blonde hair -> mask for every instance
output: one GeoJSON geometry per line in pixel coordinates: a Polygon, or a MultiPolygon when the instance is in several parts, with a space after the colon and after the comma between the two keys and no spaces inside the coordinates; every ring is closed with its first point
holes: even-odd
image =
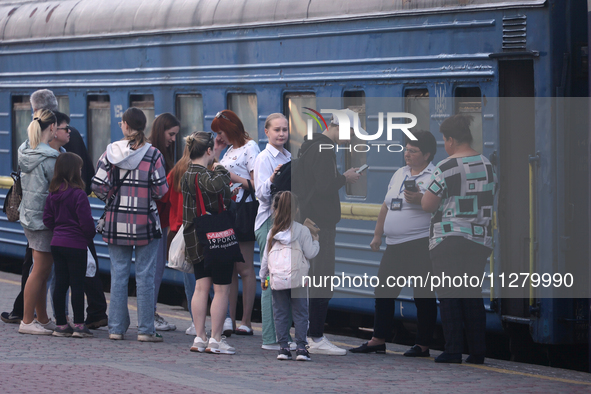
{"type": "Polygon", "coordinates": [[[29,144],[32,149],[36,149],[41,142],[42,132],[48,128],[52,124],[54,124],[58,121],[55,115],[52,111],[45,109],[35,111],[33,120],[28,127],[27,132],[28,134],[29,144]]]}
{"type": "Polygon", "coordinates": [[[266,119],[265,123],[264,128],[267,129],[269,128],[272,121],[276,119],[283,119],[287,121],[287,118],[281,113],[271,113],[266,119]]]}

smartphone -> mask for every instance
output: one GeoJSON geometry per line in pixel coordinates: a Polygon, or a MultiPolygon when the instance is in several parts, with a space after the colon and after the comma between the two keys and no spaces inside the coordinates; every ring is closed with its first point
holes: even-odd
{"type": "Polygon", "coordinates": [[[413,192],[416,192],[417,190],[416,185],[416,181],[414,180],[405,180],[404,182],[404,186],[406,190],[413,192]]]}
{"type": "Polygon", "coordinates": [[[233,192],[234,190],[242,185],[242,183],[233,183],[230,187],[230,191],[233,192]]]}
{"type": "Polygon", "coordinates": [[[358,174],[359,174],[364,171],[368,169],[370,167],[366,164],[362,165],[356,172],[358,174]]]}

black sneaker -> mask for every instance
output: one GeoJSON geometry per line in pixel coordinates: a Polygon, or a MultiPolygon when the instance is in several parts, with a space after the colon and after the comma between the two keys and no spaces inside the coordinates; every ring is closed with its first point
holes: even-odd
{"type": "Polygon", "coordinates": [[[458,364],[462,363],[462,354],[460,353],[448,353],[444,351],[445,352],[441,353],[438,357],[436,357],[434,361],[437,363],[458,363],[458,364]]]}
{"type": "Polygon", "coordinates": [[[0,314],[0,318],[3,322],[11,324],[20,324],[22,317],[20,316],[13,315],[12,312],[3,312],[0,314]]]}
{"type": "Polygon", "coordinates": [[[296,352],[296,361],[311,361],[311,359],[308,350],[304,349],[297,349],[296,352]]]}
{"type": "Polygon", "coordinates": [[[278,353],[277,359],[280,360],[292,360],[291,350],[285,348],[281,348],[278,353]]]}
{"type": "Polygon", "coordinates": [[[106,317],[104,318],[96,321],[88,322],[87,320],[86,325],[89,330],[90,329],[99,329],[97,328],[108,326],[108,318],[106,317]]]}
{"type": "Polygon", "coordinates": [[[72,327],[68,324],[64,325],[56,325],[56,327],[53,331],[52,335],[54,336],[61,337],[71,337],[74,331],[72,327]]]}
{"type": "Polygon", "coordinates": [[[90,331],[85,324],[74,324],[72,337],[81,338],[91,338],[94,336],[93,335],[90,331]]]}

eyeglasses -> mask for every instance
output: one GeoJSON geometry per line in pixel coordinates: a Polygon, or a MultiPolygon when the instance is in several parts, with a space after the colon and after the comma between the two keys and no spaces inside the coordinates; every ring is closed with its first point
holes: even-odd
{"type": "Polygon", "coordinates": [[[410,153],[410,154],[414,154],[421,153],[421,151],[419,150],[410,149],[406,149],[403,151],[410,153]]]}
{"type": "Polygon", "coordinates": [[[67,127],[59,128],[58,126],[57,130],[65,130],[67,132],[71,132],[71,127],[69,126],[65,126],[67,127]]]}
{"type": "Polygon", "coordinates": [[[213,148],[215,145],[215,136],[213,132],[208,132],[210,136],[208,142],[208,147],[213,149],[213,148]]]}
{"type": "Polygon", "coordinates": [[[229,121],[232,121],[229,118],[220,111],[221,112],[218,112],[215,116],[216,119],[221,117],[229,121]]]}
{"type": "Polygon", "coordinates": [[[123,121],[119,121],[118,123],[119,127],[122,127],[123,121]]]}

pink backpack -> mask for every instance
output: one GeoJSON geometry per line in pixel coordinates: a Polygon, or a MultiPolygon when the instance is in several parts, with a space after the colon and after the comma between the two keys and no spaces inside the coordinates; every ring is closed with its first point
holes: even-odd
{"type": "Polygon", "coordinates": [[[292,289],[307,286],[302,281],[304,276],[308,276],[309,266],[309,262],[305,257],[298,241],[292,241],[288,246],[276,240],[267,257],[271,289],[276,290],[281,290],[292,289]]]}

